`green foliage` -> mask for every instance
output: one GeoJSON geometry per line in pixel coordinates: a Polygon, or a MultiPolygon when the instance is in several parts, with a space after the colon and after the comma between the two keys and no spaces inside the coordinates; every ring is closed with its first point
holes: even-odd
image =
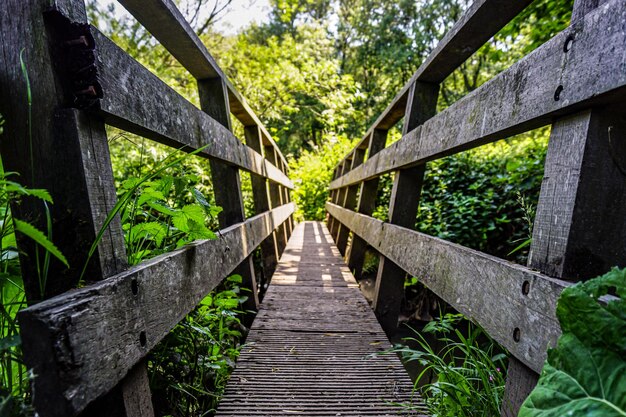
{"type": "Polygon", "coordinates": [[[557,347],[549,350],[548,357],[537,386],[523,404],[519,416],[524,417],[557,417],[564,416],[611,417],[626,416],[626,269],[615,268],[608,273],[595,279],[569,287],[562,292],[557,305],[557,316],[563,332],[558,341],[557,347]],[[602,303],[599,298],[611,292],[619,297],[602,303]]]}
{"type": "Polygon", "coordinates": [[[150,354],[148,358],[151,385],[157,416],[169,415],[179,417],[213,415],[239,353],[239,342],[242,337],[239,305],[248,298],[242,295],[241,276],[235,275],[227,279],[222,290],[211,293],[164,338],[150,354]]]}
{"type": "MultiPolygon", "coordinates": [[[[19,327],[16,316],[19,311],[26,306],[26,300],[19,262],[19,252],[16,241],[16,231],[40,246],[43,250],[44,264],[39,264],[39,258],[35,261],[40,272],[40,292],[44,294],[47,261],[52,254],[67,265],[66,259],[51,241],[49,231],[47,235],[28,222],[13,217],[9,206],[20,203],[22,198],[31,198],[39,200],[44,204],[52,204],[52,198],[47,191],[39,189],[30,189],[13,180],[18,174],[5,171],[0,157],[0,304],[0,416],[25,416],[32,415],[30,386],[29,385],[32,375],[23,363],[19,327]]],[[[4,120],[0,114],[0,134],[4,120]]]]}
{"type": "MultiPolygon", "coordinates": [[[[425,233],[504,258],[524,262],[531,234],[533,211],[537,203],[543,175],[543,164],[547,149],[548,129],[540,129],[523,135],[428,163],[416,225],[417,229],[425,233]]],[[[392,183],[392,176],[381,176],[376,210],[373,216],[386,221],[392,183]]]]}
{"type": "MultiPolygon", "coordinates": [[[[436,417],[482,417],[499,415],[505,384],[505,373],[506,354],[502,353],[502,349],[479,327],[467,321],[459,314],[447,314],[428,323],[421,332],[435,335],[443,346],[439,351],[434,350],[421,333],[414,330],[416,337],[404,339],[417,345],[417,348],[399,345],[393,351],[400,354],[405,361],[417,361],[423,368],[416,381],[429,380],[419,389],[431,416],[436,417]],[[467,327],[467,333],[458,329],[467,327]]],[[[411,409],[410,403],[403,406],[411,409]]]]}
{"type": "Polygon", "coordinates": [[[299,159],[290,161],[290,174],[296,188],[292,194],[292,199],[297,204],[296,220],[323,220],[326,214],[325,209],[325,204],[329,197],[328,187],[331,181],[334,168],[350,149],[354,146],[353,142],[342,136],[338,136],[326,139],[324,144],[309,151],[304,151],[299,159]]]}
{"type": "Polygon", "coordinates": [[[168,252],[198,239],[213,239],[217,236],[206,226],[215,222],[215,218],[222,208],[209,204],[205,196],[195,187],[198,177],[181,169],[182,165],[176,164],[150,180],[141,182],[141,178],[131,177],[123,182],[120,192],[124,195],[132,195],[120,212],[125,237],[129,263],[134,265],[144,259],[168,252]]]}

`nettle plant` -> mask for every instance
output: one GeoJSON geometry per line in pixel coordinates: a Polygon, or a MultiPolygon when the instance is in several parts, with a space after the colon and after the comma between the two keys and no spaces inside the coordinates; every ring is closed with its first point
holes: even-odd
{"type": "Polygon", "coordinates": [[[121,209],[120,213],[124,232],[129,263],[134,265],[144,260],[175,249],[198,239],[214,239],[217,235],[209,228],[216,224],[215,218],[221,211],[220,207],[209,203],[208,199],[196,186],[200,180],[196,175],[185,170],[183,166],[176,164],[156,178],[146,181],[141,178],[131,177],[122,182],[121,191],[123,195],[132,194],[126,206],[121,209]]]}

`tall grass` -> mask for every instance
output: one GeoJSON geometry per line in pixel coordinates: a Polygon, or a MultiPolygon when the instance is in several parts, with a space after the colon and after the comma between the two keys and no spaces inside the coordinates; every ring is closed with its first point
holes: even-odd
{"type": "MultiPolygon", "coordinates": [[[[415,337],[406,338],[406,342],[414,347],[403,345],[395,347],[393,351],[399,354],[407,362],[417,361],[423,367],[416,379],[415,389],[419,391],[428,409],[429,414],[435,417],[478,417],[499,416],[505,384],[507,356],[503,349],[495,342],[479,327],[466,320],[459,314],[446,314],[427,324],[421,332],[434,335],[442,347],[437,349],[432,346],[420,332],[414,330],[415,337]]],[[[412,404],[403,404],[407,408],[412,408],[412,404]]]]}

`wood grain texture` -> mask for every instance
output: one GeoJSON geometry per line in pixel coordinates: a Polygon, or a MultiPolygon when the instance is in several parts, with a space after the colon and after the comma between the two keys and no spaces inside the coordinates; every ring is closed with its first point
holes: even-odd
{"type": "MultiPolygon", "coordinates": [[[[373,307],[376,314],[387,334],[391,335],[396,332],[398,320],[405,291],[404,287],[406,272],[392,261],[380,255],[373,301],[373,307]]],[[[425,163],[417,166],[397,171],[394,176],[388,211],[389,222],[412,230],[415,226],[425,171],[425,163]]],[[[408,96],[404,120],[403,133],[415,129],[433,116],[436,112],[436,107],[439,90],[439,85],[417,81],[411,87],[408,96]]]]}
{"type": "Polygon", "coordinates": [[[478,146],[547,124],[555,117],[577,112],[580,108],[615,101],[624,96],[626,86],[626,55],[609,51],[621,51],[626,41],[626,2],[613,0],[593,11],[499,75],[406,135],[401,139],[343,177],[335,180],[329,185],[331,189],[343,187],[398,169],[418,164],[478,146]],[[563,54],[564,43],[569,36],[574,36],[575,40],[569,53],[563,54]],[[559,100],[555,100],[555,92],[559,85],[563,87],[559,100]]]}
{"type": "Polygon", "coordinates": [[[376,250],[411,275],[415,276],[432,291],[462,313],[479,324],[496,340],[527,366],[536,371],[542,368],[548,346],[554,346],[560,333],[560,328],[555,315],[556,301],[561,291],[569,283],[543,275],[528,268],[458,245],[405,228],[380,221],[370,217],[327,203],[327,210],[337,219],[366,241],[376,250]],[[518,343],[513,337],[515,329],[519,329],[520,338],[518,343]],[[523,285],[529,286],[528,295],[522,292],[523,285]]]}
{"type": "MultiPolygon", "coordinates": [[[[48,2],[32,0],[28,1],[3,1],[0,5],[0,53],[3,58],[0,63],[0,112],[5,120],[4,131],[0,144],[5,172],[18,172],[19,177],[11,177],[27,187],[47,189],[56,204],[48,204],[55,243],[68,259],[70,269],[52,257],[45,289],[42,294],[35,260],[38,249],[33,241],[17,233],[26,294],[30,304],[68,290],[76,286],[89,249],[110,207],[114,204],[115,195],[103,123],[97,119],[92,120],[71,110],[58,110],[64,105],[62,87],[57,81],[54,60],[49,45],[56,41],[45,29],[43,11],[48,2]],[[30,114],[33,122],[29,124],[29,105],[27,101],[27,85],[19,63],[21,53],[29,76],[32,99],[30,114]]],[[[115,245],[121,241],[121,229],[118,221],[113,223],[89,266],[92,277],[96,280],[116,272],[125,265],[125,251],[115,245]]],[[[24,197],[10,207],[15,218],[30,222],[40,230],[47,230],[46,208],[42,201],[24,197]]],[[[85,8],[60,0],[57,4],[79,19],[85,8]]]]}
{"type": "Polygon", "coordinates": [[[626,183],[624,179],[626,175],[626,113],[623,108],[597,108],[570,117],[559,119],[553,126],[545,166],[545,171],[533,231],[533,243],[529,257],[529,265],[549,275],[573,281],[590,278],[603,274],[614,266],[626,267],[626,183]]]}
{"type": "Polygon", "coordinates": [[[100,100],[98,112],[105,120],[109,124],[175,148],[197,149],[203,146],[207,146],[199,155],[217,160],[272,180],[292,189],[293,184],[284,173],[273,164],[263,159],[261,155],[245,145],[224,126],[186,100],[94,28],[92,28],[97,47],[97,65],[100,82],[104,91],[104,97],[100,100]]]}
{"type": "Polygon", "coordinates": [[[111,389],[209,292],[234,270],[273,230],[293,213],[294,207],[292,203],[274,209],[222,230],[217,240],[197,241],[178,250],[149,260],[126,271],[90,286],[52,298],[22,311],[19,315],[26,364],[38,375],[34,383],[40,406],[40,415],[47,417],[74,415],[95,399],[111,389]]]}
{"type": "MultiPolygon", "coordinates": [[[[319,222],[303,222],[296,227],[282,258],[240,355],[217,411],[219,417],[262,416],[270,417],[292,415],[315,416],[397,416],[401,409],[388,402],[409,402],[412,395],[412,383],[396,354],[379,354],[391,346],[352,276],[343,262],[337,249],[332,243],[328,230],[319,222]]],[[[415,415],[425,412],[416,393],[412,403],[419,409],[402,415],[415,415]]]]}

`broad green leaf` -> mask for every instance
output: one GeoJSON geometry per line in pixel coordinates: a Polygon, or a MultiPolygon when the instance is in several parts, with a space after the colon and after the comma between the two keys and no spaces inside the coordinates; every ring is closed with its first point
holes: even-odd
{"type": "Polygon", "coordinates": [[[59,249],[39,230],[30,224],[26,222],[14,218],[15,230],[25,235],[34,241],[59,260],[67,267],[69,268],[69,265],[66,259],[59,249]]]}
{"type": "Polygon", "coordinates": [[[623,299],[613,299],[604,304],[599,303],[597,298],[606,295],[613,287],[621,298],[626,295],[626,270],[614,269],[604,276],[570,287],[564,290],[557,304],[557,314],[563,333],[559,340],[556,348],[549,350],[548,357],[537,386],[523,404],[519,414],[520,417],[555,417],[566,416],[609,417],[626,416],[626,303],[623,299]]]}
{"type": "Polygon", "coordinates": [[[204,211],[202,207],[196,204],[184,206],[173,218],[173,223],[176,228],[184,232],[188,233],[192,232],[195,226],[194,223],[203,225],[205,220],[205,215],[204,211]]]}

